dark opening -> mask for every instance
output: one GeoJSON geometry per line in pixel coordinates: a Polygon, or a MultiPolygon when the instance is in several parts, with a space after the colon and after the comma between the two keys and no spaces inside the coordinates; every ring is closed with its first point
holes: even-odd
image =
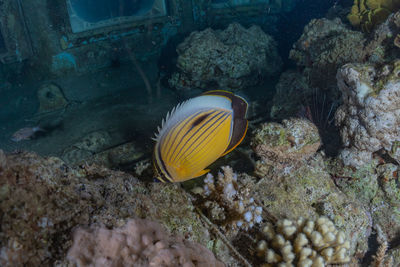
{"type": "Polygon", "coordinates": [[[71,0],[71,5],[77,16],[78,16],[83,20],[92,23],[110,19],[117,17],[126,16],[138,16],[143,15],[150,11],[155,1],[156,0],[71,0]]]}
{"type": "MultiPolygon", "coordinates": [[[[8,52],[7,51],[7,49],[5,43],[4,38],[0,29],[0,54],[8,52]]],[[[1,24],[0,27],[1,29],[1,24]]]]}

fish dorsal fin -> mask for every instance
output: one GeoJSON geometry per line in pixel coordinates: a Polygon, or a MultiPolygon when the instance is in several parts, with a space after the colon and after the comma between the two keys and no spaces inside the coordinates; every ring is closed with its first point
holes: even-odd
{"type": "Polygon", "coordinates": [[[230,110],[231,109],[231,105],[229,100],[225,98],[212,96],[213,95],[203,95],[190,99],[179,104],[172,109],[163,120],[161,126],[158,131],[155,135],[156,141],[158,141],[164,133],[168,131],[174,126],[181,121],[191,115],[196,111],[213,109],[217,108],[221,109],[230,110]]]}
{"type": "Polygon", "coordinates": [[[237,147],[243,140],[247,132],[248,124],[248,120],[247,122],[246,116],[248,105],[247,101],[243,98],[232,93],[232,92],[221,90],[215,90],[204,93],[204,95],[213,95],[222,96],[230,99],[234,115],[233,122],[233,127],[231,135],[231,139],[229,144],[226,150],[223,155],[227,154],[237,147]]]}
{"type": "Polygon", "coordinates": [[[174,116],[177,111],[181,109],[180,108],[186,104],[189,100],[182,102],[178,104],[170,111],[169,110],[165,118],[163,118],[161,124],[161,128],[159,125],[157,128],[157,132],[155,133],[155,137],[151,138],[152,140],[157,141],[158,141],[158,138],[167,121],[169,121],[170,118],[174,116]]]}

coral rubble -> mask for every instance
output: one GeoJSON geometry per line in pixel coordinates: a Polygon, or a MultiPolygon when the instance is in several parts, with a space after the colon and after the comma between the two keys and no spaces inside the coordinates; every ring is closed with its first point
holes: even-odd
{"type": "Polygon", "coordinates": [[[80,228],[75,231],[73,244],[68,253],[68,259],[79,266],[175,266],[197,266],[210,267],[208,266],[221,267],[226,265],[216,259],[212,253],[202,245],[179,238],[170,237],[163,229],[161,225],[155,222],[141,219],[131,219],[122,227],[111,230],[103,227],[94,227],[87,229],[80,228]]]}
{"type": "Polygon", "coordinates": [[[301,217],[294,221],[284,219],[280,220],[274,225],[270,223],[266,224],[263,229],[263,233],[266,240],[260,241],[257,246],[258,256],[263,258],[266,262],[265,266],[275,266],[284,264],[284,266],[312,266],[325,266],[328,264],[342,264],[350,262],[349,251],[350,244],[343,232],[337,230],[333,223],[325,217],[319,217],[316,221],[310,220],[306,220],[301,217]]]}
{"type": "Polygon", "coordinates": [[[210,89],[240,89],[246,86],[255,84],[262,77],[274,75],[279,71],[282,63],[277,51],[276,44],[272,37],[264,33],[259,26],[252,26],[246,29],[237,23],[232,23],[223,31],[215,31],[210,28],[200,32],[194,31],[177,48],[178,55],[177,66],[179,70],[173,74],[169,81],[170,85],[179,89],[189,89],[193,88],[210,89]]]}
{"type": "MultiPolygon", "coordinates": [[[[338,74],[338,85],[342,93],[343,104],[338,109],[335,115],[336,125],[340,128],[340,132],[344,147],[341,153],[341,157],[345,164],[357,167],[367,163],[371,162],[373,153],[379,150],[383,150],[387,152],[396,150],[397,145],[400,139],[400,61],[395,62],[381,66],[375,66],[371,64],[348,64],[339,69],[338,74]]],[[[396,157],[396,152],[391,155],[396,157]]]]}

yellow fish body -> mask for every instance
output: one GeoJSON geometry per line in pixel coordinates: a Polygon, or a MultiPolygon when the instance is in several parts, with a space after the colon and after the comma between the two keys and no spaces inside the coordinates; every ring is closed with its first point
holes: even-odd
{"type": "Polygon", "coordinates": [[[204,175],[210,170],[204,169],[222,156],[228,153],[241,143],[247,131],[248,122],[245,117],[248,105],[244,99],[230,92],[217,90],[207,92],[197,97],[188,100],[175,107],[167,116],[155,138],[156,144],[154,150],[154,167],[157,174],[157,178],[163,182],[180,182],[204,175]]]}

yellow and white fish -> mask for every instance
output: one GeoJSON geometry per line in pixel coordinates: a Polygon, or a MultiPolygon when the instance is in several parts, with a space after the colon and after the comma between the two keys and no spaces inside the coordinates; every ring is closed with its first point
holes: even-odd
{"type": "Polygon", "coordinates": [[[156,144],[154,150],[154,159],[153,163],[158,179],[163,182],[180,182],[201,176],[208,172],[207,167],[222,156],[228,153],[238,146],[246,135],[248,123],[246,115],[248,105],[245,99],[227,91],[218,90],[207,92],[197,97],[188,100],[176,106],[166,117],[158,131],[155,138],[156,144]]]}

